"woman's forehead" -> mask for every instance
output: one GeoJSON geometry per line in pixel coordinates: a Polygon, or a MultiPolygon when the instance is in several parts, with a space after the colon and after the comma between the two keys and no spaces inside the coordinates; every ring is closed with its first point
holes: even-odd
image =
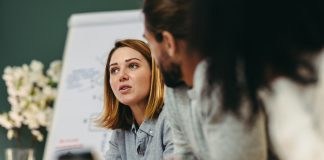
{"type": "Polygon", "coordinates": [[[146,61],[144,57],[141,53],[134,49],[127,47],[124,47],[116,49],[116,51],[111,54],[113,54],[110,61],[110,64],[115,63],[119,63],[124,62],[131,59],[137,59],[141,61],[146,61]]]}

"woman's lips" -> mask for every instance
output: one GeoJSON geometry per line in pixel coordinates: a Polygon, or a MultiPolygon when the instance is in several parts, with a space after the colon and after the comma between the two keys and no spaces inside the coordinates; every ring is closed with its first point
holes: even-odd
{"type": "Polygon", "coordinates": [[[121,85],[119,88],[119,92],[123,94],[125,94],[129,92],[132,87],[129,85],[121,85]]]}

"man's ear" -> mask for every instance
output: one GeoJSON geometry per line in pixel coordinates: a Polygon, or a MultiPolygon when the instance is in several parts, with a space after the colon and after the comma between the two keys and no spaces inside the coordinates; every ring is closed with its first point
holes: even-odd
{"type": "Polygon", "coordinates": [[[176,41],[174,37],[171,33],[167,31],[163,31],[162,33],[163,41],[164,48],[165,48],[167,52],[170,57],[174,57],[176,52],[176,41]]]}

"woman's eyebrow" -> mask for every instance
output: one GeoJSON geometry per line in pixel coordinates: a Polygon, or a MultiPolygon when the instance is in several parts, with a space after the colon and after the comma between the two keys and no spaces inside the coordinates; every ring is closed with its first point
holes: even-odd
{"type": "MultiPolygon", "coordinates": [[[[142,61],[140,59],[136,58],[129,58],[131,59],[126,59],[125,62],[128,62],[134,60],[142,61]]],[[[110,67],[116,65],[118,65],[117,61],[116,63],[113,63],[109,65],[110,67]]]]}
{"type": "Polygon", "coordinates": [[[113,66],[119,64],[117,63],[113,63],[108,66],[113,66]]]}
{"type": "Polygon", "coordinates": [[[131,59],[126,59],[125,62],[128,62],[134,60],[142,61],[140,59],[136,58],[129,58],[131,59]]]}

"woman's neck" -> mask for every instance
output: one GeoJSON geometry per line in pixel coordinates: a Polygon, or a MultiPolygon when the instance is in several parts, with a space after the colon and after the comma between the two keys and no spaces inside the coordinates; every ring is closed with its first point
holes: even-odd
{"type": "Polygon", "coordinates": [[[146,106],[147,103],[145,102],[141,103],[140,103],[133,105],[131,105],[130,108],[131,109],[135,120],[139,127],[143,122],[144,120],[144,117],[146,106]]]}

